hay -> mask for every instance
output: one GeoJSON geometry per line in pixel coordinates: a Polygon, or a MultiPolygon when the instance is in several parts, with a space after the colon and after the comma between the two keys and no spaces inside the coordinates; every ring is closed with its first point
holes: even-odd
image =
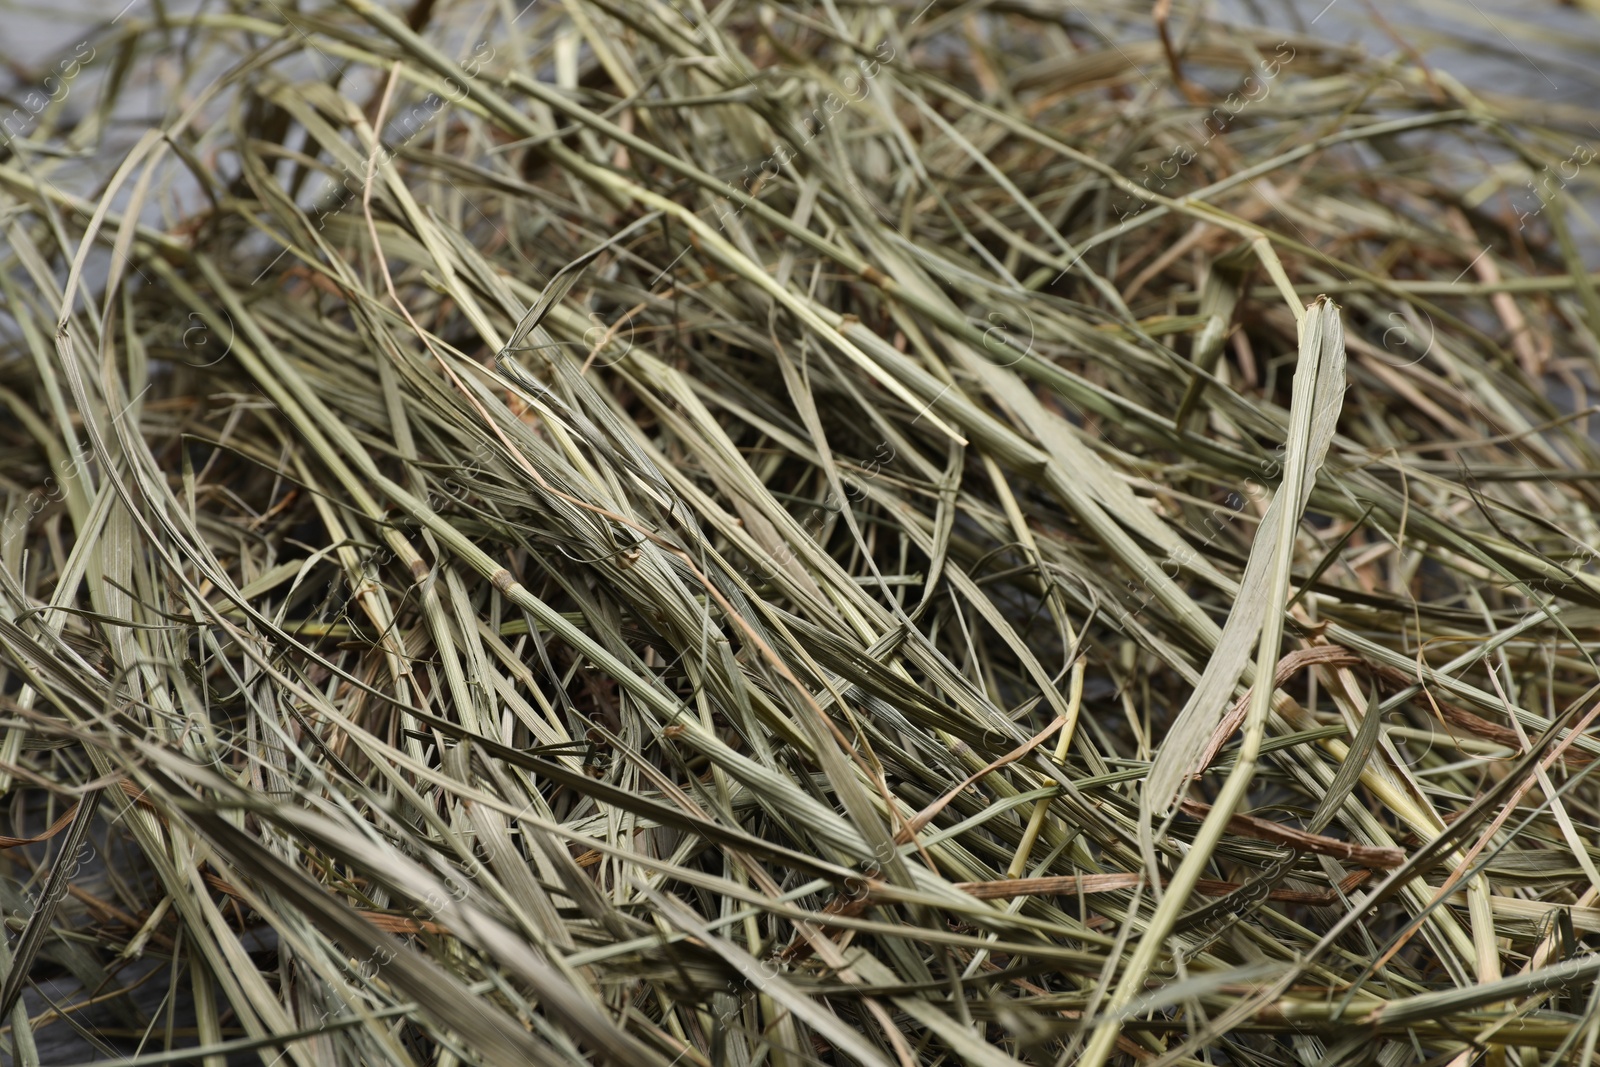
{"type": "Polygon", "coordinates": [[[2,1013],[13,1063],[49,1062],[62,1034],[123,1063],[1138,1064],[1588,1063],[1600,1034],[1595,768],[1600,587],[1593,413],[1600,292],[1584,261],[1595,113],[1470,90],[1411,54],[1383,60],[1325,37],[1134,5],[565,2],[344,3],[130,10],[22,78],[61,89],[6,134],[0,373],[0,784],[11,796],[2,1013]]]}

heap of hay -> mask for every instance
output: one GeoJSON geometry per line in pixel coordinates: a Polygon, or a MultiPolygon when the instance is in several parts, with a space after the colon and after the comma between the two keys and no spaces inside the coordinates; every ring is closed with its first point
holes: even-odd
{"type": "Polygon", "coordinates": [[[1473,91],[1407,52],[1374,59],[1317,31],[1221,23],[1211,9],[1145,5],[558,2],[238,3],[129,9],[60,54],[17,55],[0,172],[0,788],[8,798],[1,1003],[9,1062],[718,1065],[1590,1063],[1600,1031],[1597,679],[1600,467],[1588,394],[1600,383],[1600,284],[1586,269],[1596,114],[1473,91]]]}

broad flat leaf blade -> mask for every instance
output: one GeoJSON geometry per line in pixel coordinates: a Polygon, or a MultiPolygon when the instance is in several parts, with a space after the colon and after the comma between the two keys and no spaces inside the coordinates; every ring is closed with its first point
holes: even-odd
{"type": "Polygon", "coordinates": [[[1268,607],[1267,596],[1272,577],[1274,553],[1284,522],[1298,523],[1337,427],[1346,382],[1343,334],[1338,307],[1324,297],[1310,310],[1303,332],[1285,449],[1286,457],[1303,453],[1306,474],[1298,500],[1276,495],[1259,527],[1233,609],[1223,629],[1223,634],[1202,677],[1153,760],[1141,804],[1148,813],[1164,813],[1176,797],[1185,778],[1193,772],[1199,752],[1217,726],[1255,648],[1268,607]]]}

